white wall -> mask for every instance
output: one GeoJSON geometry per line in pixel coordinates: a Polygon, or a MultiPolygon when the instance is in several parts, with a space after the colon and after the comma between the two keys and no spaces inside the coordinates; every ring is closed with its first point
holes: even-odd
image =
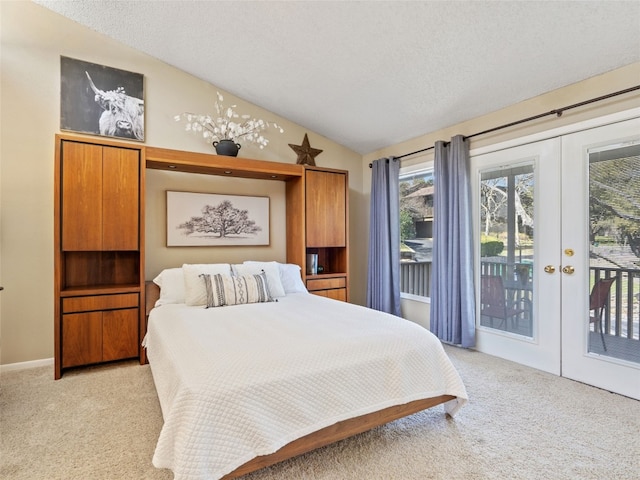
{"type": "MultiPolygon", "coordinates": [[[[143,74],[145,85],[145,144],[170,149],[215,153],[213,148],[200,138],[189,134],[173,118],[176,114],[187,111],[208,113],[207,107],[214,104],[217,87],[107,38],[31,2],[1,2],[0,3],[1,66],[0,195],[0,280],[5,288],[0,297],[0,365],[53,357],[53,201],[54,135],[59,132],[60,102],[60,55],[143,74]]],[[[164,267],[190,262],[226,260],[239,261],[250,258],[285,260],[284,213],[284,184],[280,182],[209,178],[201,175],[184,176],[180,174],[148,170],[146,186],[147,210],[147,280],[164,267]],[[165,248],[164,192],[168,189],[220,193],[245,193],[269,195],[271,204],[271,243],[269,247],[165,248]]],[[[324,150],[315,160],[319,166],[349,170],[351,202],[354,206],[350,218],[352,244],[359,245],[359,209],[362,183],[361,155],[289,121],[221,91],[229,104],[237,104],[237,112],[276,122],[285,128],[284,134],[266,132],[271,144],[263,151],[252,145],[242,145],[241,156],[295,164],[297,156],[288,144],[299,144],[307,132],[312,146],[324,150]]],[[[354,302],[363,297],[364,290],[355,267],[352,288],[354,302]]]]}

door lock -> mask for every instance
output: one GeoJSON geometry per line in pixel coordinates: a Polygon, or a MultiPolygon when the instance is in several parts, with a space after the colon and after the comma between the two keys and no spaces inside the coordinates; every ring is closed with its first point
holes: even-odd
{"type": "Polygon", "coordinates": [[[574,250],[570,248],[568,248],[564,250],[565,255],[569,256],[570,257],[574,255],[574,250]]]}
{"type": "Polygon", "coordinates": [[[549,274],[553,274],[555,271],[555,267],[552,265],[548,265],[544,267],[544,271],[549,274]]]}
{"type": "Polygon", "coordinates": [[[562,272],[566,274],[572,274],[576,271],[575,270],[573,266],[566,266],[562,268],[562,272]]]}

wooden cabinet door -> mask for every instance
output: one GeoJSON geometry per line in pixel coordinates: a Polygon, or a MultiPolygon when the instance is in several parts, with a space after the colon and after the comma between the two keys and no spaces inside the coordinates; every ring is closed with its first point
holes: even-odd
{"type": "Polygon", "coordinates": [[[103,340],[102,361],[108,361],[135,357],[139,355],[138,340],[138,308],[134,309],[127,309],[107,311],[103,312],[103,335],[102,342],[103,340]]]}
{"type": "Polygon", "coordinates": [[[62,324],[62,368],[97,363],[102,360],[102,312],[91,312],[87,313],[68,314],[63,315],[62,324]]]}
{"type": "Polygon", "coordinates": [[[346,247],[346,174],[309,170],[306,173],[306,247],[346,247]]]}
{"type": "Polygon", "coordinates": [[[73,142],[63,142],[61,182],[62,250],[67,251],[85,251],[100,250],[102,246],[102,146],[73,142]]]}
{"type": "Polygon", "coordinates": [[[102,174],[102,250],[137,250],[139,246],[139,152],[135,150],[111,147],[103,147],[102,174]]]}
{"type": "Polygon", "coordinates": [[[139,150],[71,142],[63,142],[62,169],[62,249],[66,251],[110,251],[139,250],[139,150]]]}

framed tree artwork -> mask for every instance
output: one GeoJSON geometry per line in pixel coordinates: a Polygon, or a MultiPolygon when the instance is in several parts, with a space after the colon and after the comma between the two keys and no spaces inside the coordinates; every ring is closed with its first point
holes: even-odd
{"type": "Polygon", "coordinates": [[[269,245],[270,236],[269,227],[269,197],[243,196],[218,194],[167,191],[167,246],[262,246],[269,245]]]}

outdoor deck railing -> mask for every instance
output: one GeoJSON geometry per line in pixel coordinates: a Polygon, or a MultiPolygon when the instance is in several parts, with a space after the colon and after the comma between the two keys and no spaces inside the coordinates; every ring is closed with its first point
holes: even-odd
{"type": "Polygon", "coordinates": [[[400,292],[425,297],[429,297],[431,288],[431,261],[421,261],[415,262],[400,262],[400,292]]]}
{"type": "MultiPolygon", "coordinates": [[[[590,287],[594,284],[596,280],[615,277],[616,281],[612,287],[603,319],[605,334],[624,338],[640,340],[640,269],[590,267],[590,287]]],[[[431,261],[425,262],[400,262],[400,284],[401,292],[418,296],[429,297],[431,288],[431,261]]],[[[533,265],[528,263],[518,263],[509,267],[506,263],[498,262],[482,261],[481,266],[481,275],[495,275],[502,276],[504,280],[517,280],[516,276],[525,276],[529,280],[533,278],[533,265]]]]}
{"type": "MultiPolygon", "coordinates": [[[[640,269],[590,267],[590,288],[594,285],[595,281],[604,278],[616,278],[609,295],[604,314],[604,333],[608,335],[638,340],[640,339],[640,269]]],[[[482,261],[481,266],[481,275],[493,275],[502,276],[505,282],[516,279],[510,277],[517,275],[516,271],[520,270],[529,279],[533,279],[533,264],[517,263],[511,266],[503,262],[482,261]]]]}
{"type": "Polygon", "coordinates": [[[608,303],[605,308],[603,321],[605,334],[636,340],[640,340],[640,269],[628,269],[593,267],[590,270],[590,285],[594,285],[595,281],[607,278],[616,278],[608,297],[608,303]]]}

